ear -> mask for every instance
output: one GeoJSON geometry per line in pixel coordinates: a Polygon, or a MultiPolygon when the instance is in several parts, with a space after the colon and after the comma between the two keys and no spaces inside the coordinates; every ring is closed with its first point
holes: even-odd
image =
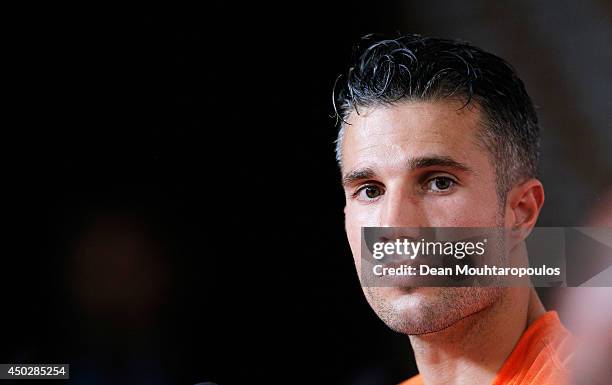
{"type": "Polygon", "coordinates": [[[526,236],[536,224],[539,214],[544,202],[544,191],[542,183],[539,180],[532,178],[512,188],[507,195],[506,206],[506,227],[518,230],[526,236]]]}

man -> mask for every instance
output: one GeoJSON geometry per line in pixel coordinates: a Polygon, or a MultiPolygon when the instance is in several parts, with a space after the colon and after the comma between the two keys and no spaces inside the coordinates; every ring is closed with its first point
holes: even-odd
{"type": "MultiPolygon", "coordinates": [[[[525,235],[534,227],[544,200],[543,186],[537,178],[539,132],[536,114],[522,82],[502,59],[464,42],[411,35],[393,39],[365,36],[356,59],[346,75],[340,77],[336,89],[335,105],[341,122],[336,149],[346,196],[345,217],[347,235],[355,261],[359,267],[362,227],[500,227],[523,230],[525,235]]],[[[558,384],[566,381],[570,336],[554,312],[546,312],[532,287],[363,287],[366,298],[377,315],[393,330],[409,335],[420,374],[402,384],[558,384]]],[[[522,241],[512,246],[521,247],[522,241]]]]}

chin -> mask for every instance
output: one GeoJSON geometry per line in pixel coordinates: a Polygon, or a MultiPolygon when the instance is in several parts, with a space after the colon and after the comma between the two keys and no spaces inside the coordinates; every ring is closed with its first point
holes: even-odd
{"type": "Polygon", "coordinates": [[[419,335],[438,332],[451,326],[457,322],[486,308],[498,300],[501,295],[499,291],[491,288],[458,288],[421,287],[415,288],[381,287],[363,288],[369,304],[383,322],[394,331],[409,335],[419,335]]]}

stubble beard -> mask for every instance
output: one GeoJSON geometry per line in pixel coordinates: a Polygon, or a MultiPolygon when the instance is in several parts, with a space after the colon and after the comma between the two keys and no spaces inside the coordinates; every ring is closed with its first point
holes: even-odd
{"type": "MultiPolygon", "coordinates": [[[[484,310],[493,305],[501,299],[507,290],[502,287],[453,287],[401,288],[363,287],[364,293],[368,302],[377,315],[388,327],[397,332],[408,335],[420,335],[442,331],[458,322],[484,310]],[[394,298],[390,299],[387,295],[389,291],[395,291],[394,298]],[[397,294],[397,290],[404,293],[397,294]]],[[[497,227],[503,227],[505,218],[501,204],[496,219],[497,227]]]]}

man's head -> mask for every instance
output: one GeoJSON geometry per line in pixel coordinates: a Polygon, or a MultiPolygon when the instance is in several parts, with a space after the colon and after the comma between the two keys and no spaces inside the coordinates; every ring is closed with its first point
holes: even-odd
{"type": "Polygon", "coordinates": [[[533,105],[522,83],[508,63],[496,56],[464,42],[452,40],[410,35],[394,39],[375,38],[371,35],[364,37],[355,62],[344,77],[339,78],[341,84],[334,102],[341,122],[336,151],[338,163],[342,164],[342,143],[347,120],[352,113],[359,114],[359,108],[392,106],[402,102],[458,100],[464,108],[476,103],[480,108],[481,116],[479,138],[489,151],[496,168],[500,197],[514,184],[528,178],[536,177],[539,154],[539,132],[537,118],[533,105]]]}
{"type": "MultiPolygon", "coordinates": [[[[342,172],[342,180],[346,195],[346,231],[358,269],[360,264],[361,227],[371,226],[416,227],[533,227],[543,202],[543,188],[536,179],[539,142],[537,119],[531,102],[521,81],[502,59],[463,42],[414,36],[406,36],[392,40],[367,37],[355,62],[341,81],[335,102],[341,121],[337,144],[337,156],[342,172]]],[[[504,290],[493,288],[367,288],[363,289],[373,309],[393,329],[410,334],[419,334],[440,330],[495,303],[503,294],[504,290]]]]}

